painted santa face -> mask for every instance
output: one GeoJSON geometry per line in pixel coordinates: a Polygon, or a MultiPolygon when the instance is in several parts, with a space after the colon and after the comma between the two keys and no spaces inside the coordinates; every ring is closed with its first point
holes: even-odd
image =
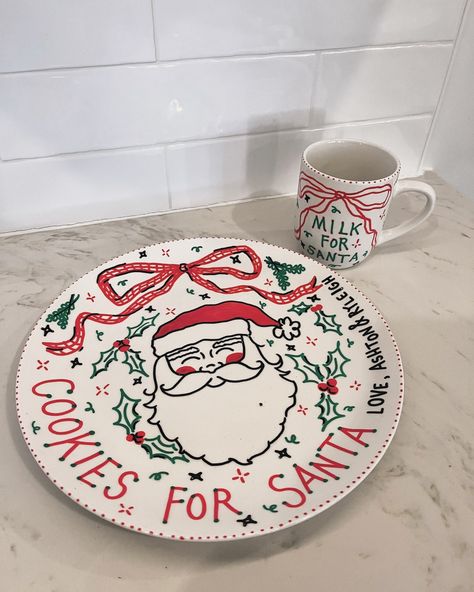
{"type": "Polygon", "coordinates": [[[182,451],[192,458],[201,459],[210,464],[217,465],[233,461],[243,464],[250,464],[253,458],[265,452],[271,444],[282,434],[287,413],[295,402],[296,386],[281,369],[281,360],[273,365],[264,357],[259,348],[248,335],[234,335],[216,340],[207,339],[161,356],[155,366],[156,390],[147,406],[155,411],[149,423],[156,423],[165,437],[178,443],[182,451]],[[245,431],[246,437],[242,439],[242,421],[246,424],[245,431]]]}

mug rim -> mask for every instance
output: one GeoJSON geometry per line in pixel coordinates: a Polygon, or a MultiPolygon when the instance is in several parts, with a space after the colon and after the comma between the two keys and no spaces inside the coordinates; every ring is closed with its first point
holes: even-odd
{"type": "Polygon", "coordinates": [[[312,143],[306,147],[303,153],[302,159],[305,165],[314,172],[322,176],[332,180],[350,184],[360,184],[369,185],[374,183],[378,183],[389,180],[393,177],[399,175],[401,167],[401,162],[391,151],[375,143],[357,139],[355,138],[333,138],[335,139],[322,140],[312,143]],[[359,144],[372,147],[377,149],[393,158],[396,164],[396,168],[394,172],[384,177],[367,181],[359,180],[351,180],[333,176],[319,170],[310,164],[307,157],[307,152],[315,146],[324,144],[359,144]]]}

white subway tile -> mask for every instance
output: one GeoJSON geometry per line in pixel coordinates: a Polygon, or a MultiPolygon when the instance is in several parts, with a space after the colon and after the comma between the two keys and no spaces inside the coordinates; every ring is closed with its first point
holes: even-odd
{"type": "Polygon", "coordinates": [[[289,2],[270,0],[244,0],[229,2],[210,0],[180,0],[155,0],[155,26],[157,33],[159,59],[172,60],[179,58],[311,50],[422,41],[451,40],[455,38],[464,5],[464,0],[359,0],[293,0],[289,2]]]}
{"type": "Polygon", "coordinates": [[[313,100],[312,127],[326,124],[426,113],[435,110],[446,73],[452,49],[451,43],[441,45],[425,45],[330,52],[321,54],[320,71],[313,100]]]}
{"type": "Polygon", "coordinates": [[[90,221],[106,218],[127,216],[168,210],[168,194],[163,149],[140,149],[125,151],[99,153],[0,163],[0,194],[2,198],[0,212],[0,232],[90,221]]]}
{"type": "Polygon", "coordinates": [[[314,54],[294,56],[282,56],[176,63],[164,65],[151,65],[13,74],[0,77],[0,154],[3,159],[25,158],[89,150],[151,144],[178,140],[203,138],[308,126],[311,92],[317,59],[314,54]]]}
{"type": "Polygon", "coordinates": [[[322,139],[343,138],[356,138],[377,143],[390,150],[402,160],[402,176],[412,176],[418,174],[418,163],[428,131],[431,118],[427,116],[406,119],[348,126],[333,127],[322,130],[292,131],[210,141],[183,144],[167,147],[167,167],[172,208],[192,207],[265,195],[275,195],[295,192],[302,151],[311,143],[322,139]]]}
{"type": "Polygon", "coordinates": [[[81,0],[76,2],[61,0],[1,0],[0,5],[0,72],[16,71],[73,66],[80,66],[155,61],[155,54],[151,6],[149,0],[81,0]]]}

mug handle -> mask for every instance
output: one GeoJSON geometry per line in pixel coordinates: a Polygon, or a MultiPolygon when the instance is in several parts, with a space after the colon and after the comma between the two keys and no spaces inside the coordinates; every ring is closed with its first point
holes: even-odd
{"type": "Polygon", "coordinates": [[[423,194],[426,198],[426,203],[424,209],[418,214],[412,218],[390,229],[382,230],[377,245],[379,245],[394,239],[408,232],[423,222],[432,212],[434,208],[436,199],[436,194],[433,188],[426,183],[414,180],[402,180],[398,182],[393,198],[405,192],[415,192],[423,194]]]}

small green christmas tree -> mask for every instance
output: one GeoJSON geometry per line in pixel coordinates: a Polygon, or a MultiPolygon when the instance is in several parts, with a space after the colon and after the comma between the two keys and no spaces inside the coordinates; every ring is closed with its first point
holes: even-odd
{"type": "Polygon", "coordinates": [[[72,294],[69,301],[65,302],[56,310],[53,313],[49,314],[46,320],[48,322],[56,322],[61,329],[65,329],[68,323],[69,318],[70,314],[74,309],[75,305],[79,298],[79,295],[72,294]]]}

